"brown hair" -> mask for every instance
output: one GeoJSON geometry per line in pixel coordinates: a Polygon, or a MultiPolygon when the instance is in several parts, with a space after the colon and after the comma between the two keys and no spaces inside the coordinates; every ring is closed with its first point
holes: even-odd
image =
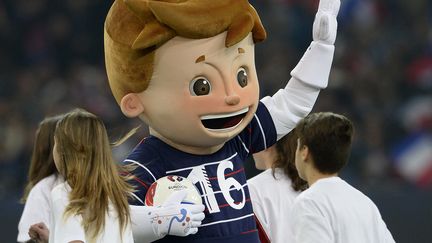
{"type": "Polygon", "coordinates": [[[32,155],[28,173],[28,177],[21,202],[25,203],[29,194],[31,190],[38,182],[47,177],[53,174],[57,175],[57,170],[55,166],[52,154],[52,150],[54,145],[54,134],[57,122],[61,119],[62,116],[56,116],[52,117],[48,117],[41,121],[36,132],[32,155]]]}
{"type": "Polygon", "coordinates": [[[213,37],[227,30],[226,48],[241,41],[251,32],[255,42],[260,42],[266,38],[266,34],[257,13],[247,0],[162,0],[158,1],[152,0],[116,0],[108,13],[105,23],[105,61],[110,87],[118,103],[126,93],[139,93],[146,89],[152,76],[155,50],[169,40],[177,36],[194,39],[199,39],[213,37]]]}
{"type": "Polygon", "coordinates": [[[297,144],[297,137],[295,133],[295,129],[289,133],[279,140],[276,144],[276,158],[272,166],[273,172],[273,176],[275,176],[275,168],[281,168],[286,175],[291,179],[292,183],[292,188],[296,191],[303,191],[308,188],[307,182],[300,178],[297,170],[295,166],[295,155],[297,144]]]}
{"type": "Polygon", "coordinates": [[[346,164],[350,154],[352,139],[354,130],[352,122],[347,118],[345,116],[329,112],[311,113],[299,122],[296,128],[300,143],[301,146],[305,145],[308,147],[313,159],[315,167],[322,173],[331,174],[339,172],[344,166],[346,164]]]}
{"type": "Polygon", "coordinates": [[[83,218],[83,225],[87,236],[94,240],[103,229],[105,222],[105,216],[109,209],[110,202],[118,214],[120,232],[123,232],[125,228],[130,222],[130,216],[129,207],[127,199],[132,191],[132,187],[126,183],[127,178],[122,177],[120,174],[121,168],[114,162],[106,130],[102,121],[96,116],[82,109],[75,109],[65,115],[63,119],[59,121],[55,133],[56,151],[60,161],[56,161],[60,174],[64,176],[66,182],[70,185],[71,189],[69,196],[70,204],[66,207],[65,216],[81,214],[83,218]]]}

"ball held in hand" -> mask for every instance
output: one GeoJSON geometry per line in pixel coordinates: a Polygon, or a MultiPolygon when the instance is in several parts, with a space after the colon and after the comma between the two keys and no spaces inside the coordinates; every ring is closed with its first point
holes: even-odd
{"type": "Polygon", "coordinates": [[[192,182],[186,178],[180,176],[175,175],[171,175],[160,178],[153,183],[148,190],[145,199],[145,206],[159,206],[163,204],[174,192],[186,190],[187,194],[185,198],[180,202],[186,204],[202,204],[201,196],[198,190],[192,182]]]}

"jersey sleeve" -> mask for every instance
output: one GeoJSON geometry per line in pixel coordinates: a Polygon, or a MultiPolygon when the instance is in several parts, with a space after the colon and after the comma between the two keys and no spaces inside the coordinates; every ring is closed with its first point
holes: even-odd
{"type": "Polygon", "coordinates": [[[281,89],[272,96],[266,96],[261,100],[265,105],[269,112],[276,128],[278,140],[291,131],[301,119],[308,115],[312,109],[319,95],[320,89],[312,86],[310,86],[293,77],[288,83],[284,89],[281,89]]]}
{"type": "Polygon", "coordinates": [[[147,192],[150,187],[156,180],[165,175],[165,171],[163,167],[163,163],[158,160],[159,156],[155,154],[154,150],[150,149],[148,145],[144,146],[145,139],[143,140],[122,163],[132,165],[135,169],[130,173],[133,175],[133,179],[129,183],[133,185],[135,190],[132,195],[132,198],[128,200],[130,205],[143,206],[145,205],[145,197],[147,192]]]}
{"type": "Polygon", "coordinates": [[[269,147],[276,143],[276,129],[271,116],[267,108],[263,103],[259,102],[257,110],[253,118],[250,123],[236,138],[241,142],[243,150],[247,154],[255,153],[264,150],[269,147]]]}
{"type": "Polygon", "coordinates": [[[309,199],[305,198],[299,198],[295,202],[292,209],[292,219],[290,224],[290,228],[294,237],[294,243],[314,243],[318,242],[323,243],[331,243],[335,240],[331,226],[329,222],[326,218],[321,212],[317,206],[316,203],[309,199]]]}
{"type": "Polygon", "coordinates": [[[124,163],[134,164],[136,167],[132,173],[134,178],[129,182],[133,185],[135,190],[132,195],[132,196],[129,200],[130,205],[145,206],[145,198],[146,194],[152,183],[156,181],[156,177],[149,168],[138,161],[129,159],[125,159],[124,163]]]}

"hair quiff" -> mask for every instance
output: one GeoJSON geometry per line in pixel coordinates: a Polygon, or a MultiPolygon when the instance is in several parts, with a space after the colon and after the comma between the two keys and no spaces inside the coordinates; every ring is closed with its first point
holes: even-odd
{"type": "Polygon", "coordinates": [[[266,39],[266,34],[257,13],[247,0],[163,0],[159,1],[153,0],[116,0],[108,13],[105,23],[105,61],[110,87],[118,103],[125,94],[142,92],[146,89],[152,76],[155,51],[158,47],[176,36],[194,39],[200,39],[213,37],[227,30],[225,45],[229,47],[241,41],[251,32],[255,43],[266,39]]]}

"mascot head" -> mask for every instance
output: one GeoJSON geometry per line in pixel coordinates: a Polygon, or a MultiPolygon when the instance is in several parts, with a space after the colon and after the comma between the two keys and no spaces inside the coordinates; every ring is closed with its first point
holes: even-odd
{"type": "Polygon", "coordinates": [[[213,152],[245,128],[252,118],[258,104],[259,90],[254,59],[254,44],[265,39],[266,33],[254,8],[245,0],[116,0],[108,13],[105,24],[105,58],[108,77],[111,90],[123,113],[129,117],[139,117],[149,125],[151,133],[170,145],[185,152],[198,153],[206,153],[213,152]]]}

